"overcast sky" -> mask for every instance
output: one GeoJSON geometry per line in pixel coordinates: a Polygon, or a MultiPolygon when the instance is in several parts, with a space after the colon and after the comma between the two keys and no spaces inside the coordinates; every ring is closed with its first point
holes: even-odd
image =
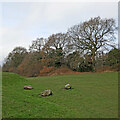
{"type": "Polygon", "coordinates": [[[50,35],[54,33],[62,32],[66,32],[68,28],[74,25],[84,21],[88,20],[92,17],[96,17],[99,16],[102,18],[114,18],[117,22],[118,16],[118,3],[116,2],[101,2],[97,3],[93,2],[92,3],[86,2],[30,2],[23,2],[17,3],[19,2],[14,2],[10,3],[6,2],[7,3],[1,3],[0,6],[0,10],[2,10],[1,15],[0,17],[2,21],[0,21],[0,30],[2,34],[2,40],[0,40],[0,65],[3,60],[8,54],[10,52],[17,46],[22,46],[28,48],[30,44],[31,46],[32,40],[34,40],[38,37],[43,37],[47,38],[50,35]]]}

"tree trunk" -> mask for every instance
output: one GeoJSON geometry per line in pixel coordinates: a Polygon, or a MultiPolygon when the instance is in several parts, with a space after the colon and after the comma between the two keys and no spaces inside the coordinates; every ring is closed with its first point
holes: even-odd
{"type": "Polygon", "coordinates": [[[93,73],[95,70],[95,49],[94,49],[90,52],[92,52],[92,57],[91,55],[92,59],[92,63],[93,73]]]}

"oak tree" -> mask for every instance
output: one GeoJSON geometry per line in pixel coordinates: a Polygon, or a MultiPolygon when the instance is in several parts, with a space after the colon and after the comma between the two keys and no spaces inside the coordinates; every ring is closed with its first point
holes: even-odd
{"type": "Polygon", "coordinates": [[[114,42],[113,42],[115,38],[115,33],[116,27],[115,20],[111,18],[112,19],[102,19],[99,17],[94,17],[96,18],[91,18],[91,19],[87,21],[77,25],[72,26],[74,27],[69,28],[67,34],[69,42],[69,46],[70,48],[79,50],[83,52],[83,51],[90,54],[91,56],[93,68],[95,65],[95,59],[97,51],[98,51],[103,48],[108,49],[108,46],[114,47],[114,42]]]}

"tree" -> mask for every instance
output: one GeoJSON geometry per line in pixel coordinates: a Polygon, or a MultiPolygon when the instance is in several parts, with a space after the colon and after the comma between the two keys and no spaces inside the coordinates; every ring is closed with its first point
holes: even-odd
{"type": "Polygon", "coordinates": [[[91,62],[91,60],[90,55],[89,57],[86,53],[83,57],[79,52],[80,51],[76,51],[70,54],[66,57],[66,63],[69,68],[75,71],[82,72],[88,71],[92,71],[91,62]]]}
{"type": "Polygon", "coordinates": [[[52,34],[52,35],[48,37],[48,40],[46,44],[45,45],[44,49],[50,50],[53,49],[58,50],[56,49],[61,49],[63,54],[64,52],[65,54],[66,44],[67,46],[66,34],[64,33],[55,33],[57,34],[52,34]]]}
{"type": "Polygon", "coordinates": [[[112,49],[107,55],[108,56],[106,61],[106,65],[107,64],[111,66],[113,66],[117,64],[120,64],[120,50],[116,48],[112,49]]]}
{"type": "Polygon", "coordinates": [[[19,74],[20,74],[24,76],[31,76],[29,77],[38,76],[40,74],[40,70],[41,70],[43,66],[41,62],[41,58],[40,60],[38,54],[34,52],[35,53],[31,53],[27,54],[21,63],[18,67],[17,70],[18,68],[19,74]]]}
{"type": "Polygon", "coordinates": [[[31,46],[29,47],[29,51],[32,52],[40,52],[46,43],[47,41],[47,39],[41,38],[36,38],[38,39],[33,41],[31,46]]]}
{"type": "Polygon", "coordinates": [[[96,66],[95,64],[96,70],[99,69],[103,69],[106,64],[107,57],[107,53],[105,53],[103,51],[99,52],[96,56],[96,66]]]}
{"type": "Polygon", "coordinates": [[[98,51],[103,48],[108,49],[108,46],[114,47],[114,43],[113,42],[115,38],[115,32],[116,28],[115,21],[114,19],[102,19],[99,17],[94,17],[96,18],[91,18],[90,20],[74,26],[68,29],[67,36],[68,36],[69,44],[69,48],[76,49],[77,49],[83,52],[90,53],[91,55],[92,62],[93,68],[95,65],[95,59],[97,51],[98,51]]]}
{"type": "Polygon", "coordinates": [[[62,50],[65,49],[66,41],[66,34],[64,33],[58,33],[56,34],[52,34],[48,39],[48,41],[46,45],[47,47],[51,47],[55,49],[63,48],[62,49],[62,50]]]}
{"type": "Polygon", "coordinates": [[[54,58],[54,63],[55,67],[60,67],[64,62],[64,60],[65,48],[67,44],[66,39],[66,34],[62,33],[56,33],[58,34],[53,34],[49,37],[47,42],[44,47],[43,50],[47,52],[49,58],[54,58]]]}
{"type": "Polygon", "coordinates": [[[14,48],[12,52],[10,52],[3,66],[3,70],[8,71],[9,71],[10,68],[12,72],[13,70],[14,72],[14,68],[15,70],[20,64],[24,58],[27,53],[27,52],[26,48],[22,47],[18,47],[14,48]]]}

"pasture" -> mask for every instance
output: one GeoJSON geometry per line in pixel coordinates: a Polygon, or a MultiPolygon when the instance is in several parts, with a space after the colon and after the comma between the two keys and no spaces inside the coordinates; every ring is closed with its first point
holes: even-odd
{"type": "Polygon", "coordinates": [[[26,78],[14,73],[6,73],[4,72],[2,76],[2,117],[5,118],[116,118],[118,115],[118,73],[116,72],[104,73],[89,73],[73,75],[64,75],[54,76],[40,77],[36,77],[26,78]],[[50,89],[53,91],[53,95],[46,97],[39,97],[38,94],[39,94],[46,89],[50,89]],[[66,84],[69,83],[72,85],[73,89],[69,90],[65,90],[63,89],[65,84],[66,84]],[[35,89],[29,90],[25,90],[23,89],[24,85],[31,85],[35,89]]]}

